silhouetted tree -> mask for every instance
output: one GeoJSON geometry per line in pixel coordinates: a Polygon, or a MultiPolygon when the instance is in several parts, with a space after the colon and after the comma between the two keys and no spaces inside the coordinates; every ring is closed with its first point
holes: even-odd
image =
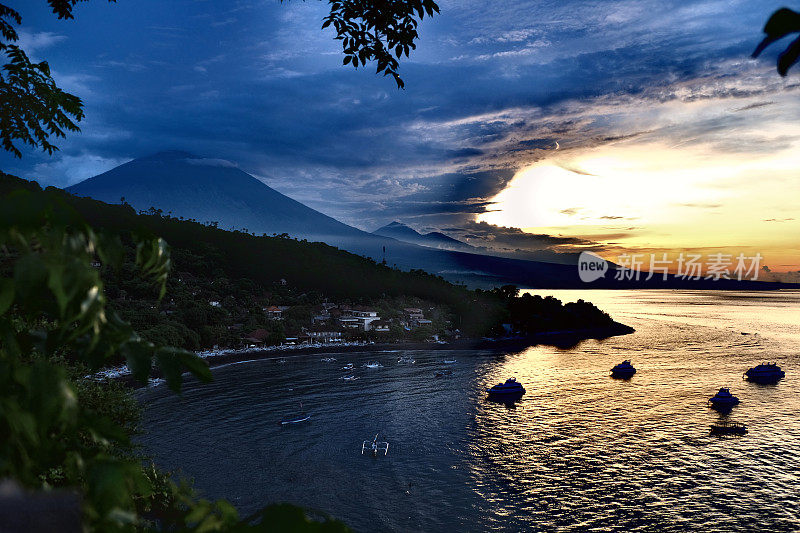
{"type": "MultiPolygon", "coordinates": [[[[752,55],[755,59],[765,48],[776,41],[790,34],[800,32],[800,14],[788,8],[782,8],[773,13],[765,25],[763,32],[767,35],[757,47],[752,55]]],[[[800,57],[800,36],[788,45],[786,49],[779,55],[777,63],[777,70],[781,76],[786,76],[790,67],[796,63],[800,57]]]]}
{"type": "MultiPolygon", "coordinates": [[[[0,139],[5,150],[21,158],[20,144],[40,148],[50,154],[59,149],[48,140],[52,137],[64,137],[67,131],[79,131],[77,124],[84,117],[83,104],[80,98],[60,89],[53,79],[47,61],[34,63],[16,43],[19,39],[13,25],[22,24],[22,17],[17,11],[0,3],[0,52],[6,56],[7,62],[0,71],[0,139]]],[[[377,72],[392,76],[400,89],[405,85],[398,73],[399,59],[404,55],[408,57],[418,37],[417,26],[426,14],[430,16],[440,11],[434,0],[328,0],[330,11],[323,21],[322,28],[332,26],[336,31],[336,39],[342,41],[343,64],[357,67],[376,62],[377,72]]],[[[46,0],[58,19],[73,19],[73,6],[87,0],[46,0]]]]}
{"type": "Polygon", "coordinates": [[[418,22],[422,20],[425,14],[429,16],[439,12],[439,6],[432,0],[391,0],[387,1],[341,0],[328,0],[330,7],[330,14],[323,20],[322,29],[332,25],[337,33],[336,39],[342,41],[342,50],[345,56],[343,60],[344,65],[350,64],[357,68],[373,61],[377,63],[376,73],[393,76],[398,88],[403,88],[404,84],[397,71],[399,67],[398,59],[404,54],[407,58],[411,50],[416,48],[415,41],[418,36],[417,30],[418,22]]]}
{"type": "Polygon", "coordinates": [[[66,131],[78,131],[77,123],[84,117],[81,99],[66,92],[57,87],[51,76],[49,65],[44,61],[37,63],[32,62],[23,50],[13,43],[18,40],[18,36],[11,22],[21,24],[21,15],[12,9],[0,4],[0,52],[6,56],[8,61],[0,71],[0,134],[4,149],[21,158],[19,143],[41,148],[51,154],[57,148],[47,140],[52,135],[63,138],[66,131]]]}

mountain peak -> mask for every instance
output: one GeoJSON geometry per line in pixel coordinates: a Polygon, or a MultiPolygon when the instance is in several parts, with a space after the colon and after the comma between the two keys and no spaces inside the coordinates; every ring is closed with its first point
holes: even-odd
{"type": "Polygon", "coordinates": [[[392,238],[409,243],[434,248],[459,251],[473,251],[474,247],[450,237],[440,232],[433,232],[422,234],[410,227],[398,221],[394,221],[374,231],[373,234],[392,238]]]}
{"type": "Polygon", "coordinates": [[[166,150],[138,158],[136,160],[153,161],[172,161],[176,160],[197,158],[197,156],[188,152],[180,150],[166,150]]]}
{"type": "Polygon", "coordinates": [[[222,229],[243,229],[260,234],[285,233],[295,236],[323,240],[316,236],[341,235],[357,237],[365,234],[358,229],[348,226],[283,195],[240,169],[232,162],[222,159],[199,157],[187,152],[174,150],[161,152],[130,161],[113,169],[67,188],[70,193],[116,204],[122,198],[135,209],[144,210],[155,207],[175,216],[195,219],[201,222],[217,222],[222,229]]]}
{"type": "Polygon", "coordinates": [[[409,242],[409,239],[413,239],[421,236],[422,235],[412,228],[398,221],[394,221],[374,231],[373,234],[375,234],[390,237],[409,242]]]}

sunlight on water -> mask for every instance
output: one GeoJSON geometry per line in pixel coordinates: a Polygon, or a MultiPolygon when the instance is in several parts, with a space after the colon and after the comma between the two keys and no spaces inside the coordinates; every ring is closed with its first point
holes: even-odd
{"type": "Polygon", "coordinates": [[[636,329],[636,334],[585,343],[567,350],[537,345],[521,353],[501,354],[485,351],[413,352],[416,364],[397,364],[401,352],[334,354],[338,361],[325,364],[318,355],[289,358],[284,365],[271,360],[219,368],[211,385],[189,384],[179,399],[160,386],[143,392],[146,434],[140,439],[164,468],[181,467],[209,497],[227,497],[247,513],[271,502],[287,501],[327,511],[361,531],[520,530],[577,531],[719,531],[746,530],[797,531],[800,527],[800,505],[796,497],[800,459],[800,370],[797,356],[800,351],[800,292],[748,293],[698,293],[679,291],[535,291],[567,300],[585,298],[636,329]],[[705,404],[720,386],[728,386],[742,400],[728,418],[748,424],[748,436],[724,440],[708,435],[709,424],[722,418],[705,404]],[[485,388],[513,376],[523,383],[528,392],[514,408],[485,401],[485,388]],[[776,386],[758,386],[741,380],[743,371],[763,360],[777,360],[788,376],[776,386]],[[388,457],[361,457],[361,441],[378,433],[391,444],[388,457]],[[279,418],[297,411],[301,399],[313,418],[306,424],[280,429],[279,418]],[[639,370],[630,381],[610,379],[609,368],[627,358],[639,370]],[[358,380],[343,382],[341,366],[354,361],[358,380]],[[434,379],[433,372],[447,367],[454,375],[434,379]],[[363,362],[379,360],[384,368],[362,368],[363,362]]]}

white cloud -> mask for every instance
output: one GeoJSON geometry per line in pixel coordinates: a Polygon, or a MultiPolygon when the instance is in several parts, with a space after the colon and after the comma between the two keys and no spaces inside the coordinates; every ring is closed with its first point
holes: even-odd
{"type": "Polygon", "coordinates": [[[47,162],[34,165],[32,176],[28,179],[34,179],[44,186],[68,187],[89,178],[112,169],[131,160],[131,158],[109,158],[92,154],[81,153],[77,155],[65,155],[55,156],[47,162]]]}
{"type": "Polygon", "coordinates": [[[25,51],[29,57],[34,57],[36,53],[52,46],[67,39],[68,37],[51,32],[31,32],[20,29],[18,32],[18,40],[17,45],[25,51]]]}
{"type": "Polygon", "coordinates": [[[188,158],[184,160],[190,164],[200,166],[224,167],[229,168],[235,168],[239,166],[236,163],[228,160],[215,158],[188,158]]]}

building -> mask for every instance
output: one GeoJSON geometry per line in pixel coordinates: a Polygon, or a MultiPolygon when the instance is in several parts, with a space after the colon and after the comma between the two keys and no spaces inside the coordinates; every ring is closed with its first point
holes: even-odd
{"type": "Polygon", "coordinates": [[[358,318],[349,316],[344,316],[339,319],[340,326],[345,329],[363,329],[363,324],[358,318]]]}
{"type": "Polygon", "coordinates": [[[276,306],[271,306],[263,308],[263,309],[267,318],[278,320],[280,320],[283,318],[282,315],[283,310],[276,306]]]}
{"type": "Polygon", "coordinates": [[[404,308],[404,313],[405,321],[409,329],[412,329],[421,326],[430,325],[432,322],[429,320],[424,318],[424,315],[421,309],[415,308],[404,308]]]}
{"type": "Polygon", "coordinates": [[[406,318],[410,321],[414,321],[418,319],[423,319],[424,315],[422,310],[418,308],[404,308],[403,310],[406,318]]]}
{"type": "Polygon", "coordinates": [[[332,317],[330,312],[330,308],[323,305],[316,309],[315,313],[312,317],[311,321],[312,325],[315,324],[324,324],[331,320],[332,317]]]}
{"type": "Polygon", "coordinates": [[[348,329],[358,329],[362,331],[370,331],[372,323],[380,321],[380,317],[376,311],[367,309],[351,309],[339,319],[341,326],[348,329]]]}
{"type": "Polygon", "coordinates": [[[373,331],[378,332],[385,333],[390,331],[390,326],[388,322],[379,320],[380,321],[372,322],[370,326],[373,331]]]}
{"type": "Polygon", "coordinates": [[[337,342],[342,340],[342,332],[336,331],[309,331],[304,334],[301,338],[302,340],[310,342],[321,342],[326,343],[333,342],[337,342]]]}
{"type": "Polygon", "coordinates": [[[243,339],[244,343],[250,346],[255,346],[260,345],[265,343],[269,336],[270,332],[264,329],[257,329],[247,334],[243,339]]]}

